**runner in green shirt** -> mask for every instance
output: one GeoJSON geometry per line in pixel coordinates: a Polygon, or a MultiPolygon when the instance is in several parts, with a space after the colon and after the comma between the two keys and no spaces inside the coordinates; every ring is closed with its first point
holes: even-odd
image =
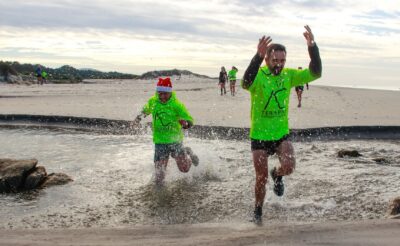
{"type": "Polygon", "coordinates": [[[44,84],[42,83],[47,83],[47,76],[48,76],[47,72],[43,71],[41,73],[42,78],[41,83],[42,86],[44,84]]]}
{"type": "Polygon", "coordinates": [[[318,48],[314,41],[314,37],[309,26],[305,26],[306,31],[303,34],[307,42],[308,50],[311,60],[308,69],[301,70],[288,68],[284,68],[286,60],[286,50],[284,46],[280,44],[272,44],[272,38],[263,36],[259,41],[257,51],[245,73],[242,82],[242,87],[250,92],[251,96],[251,127],[250,131],[251,145],[254,166],[256,174],[254,222],[260,223],[262,219],[262,208],[266,192],[266,186],[268,175],[268,157],[276,153],[280,162],[280,168],[274,168],[271,172],[271,176],[274,182],[274,193],[279,196],[282,196],[284,192],[283,176],[291,174],[295,167],[294,149],[288,138],[289,133],[288,118],[290,92],[292,87],[300,86],[321,77],[322,69],[321,61],[318,48]],[[260,67],[261,63],[265,58],[266,66],[260,67]]]}
{"type": "Polygon", "coordinates": [[[157,84],[156,94],[148,100],[148,101],[144,106],[141,113],[137,116],[132,125],[135,127],[139,124],[142,118],[152,114],[153,141],[155,145],[155,153],[154,157],[155,167],[155,177],[156,185],[162,186],[163,184],[166,169],[170,155],[175,159],[179,170],[182,172],[188,172],[192,164],[197,166],[199,162],[198,158],[189,147],[184,147],[182,143],[183,139],[182,129],[189,129],[193,124],[193,119],[182,102],[177,99],[175,92],[172,91],[172,84],[170,78],[164,78],[166,79],[160,78],[157,84]]]}
{"type": "Polygon", "coordinates": [[[232,66],[232,69],[228,72],[228,76],[230,83],[230,91],[232,96],[236,95],[235,94],[236,75],[238,71],[238,69],[234,66],[232,66]]]}

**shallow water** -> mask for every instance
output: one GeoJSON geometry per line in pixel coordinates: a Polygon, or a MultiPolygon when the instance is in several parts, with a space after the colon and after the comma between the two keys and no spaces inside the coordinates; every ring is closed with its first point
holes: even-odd
{"type": "MultiPolygon", "coordinates": [[[[254,201],[253,189],[254,185],[254,175],[249,142],[187,138],[184,143],[192,148],[200,158],[201,162],[198,167],[193,167],[188,174],[179,173],[174,160],[170,160],[167,172],[166,189],[158,190],[153,187],[153,146],[150,135],[130,136],[103,135],[82,133],[65,130],[58,131],[21,129],[0,129],[0,158],[37,158],[40,165],[44,165],[48,172],[63,172],[73,177],[75,181],[66,185],[17,194],[0,194],[0,228],[94,227],[109,226],[122,226],[137,224],[163,224],[217,222],[227,223],[248,221],[252,212],[254,201]]],[[[400,141],[331,141],[322,142],[294,143],[297,159],[297,168],[294,174],[285,178],[286,188],[285,195],[281,198],[276,197],[271,190],[272,183],[268,184],[269,188],[264,209],[264,221],[281,222],[370,219],[385,217],[389,199],[399,196],[400,178],[400,141]],[[357,158],[337,158],[337,152],[342,149],[357,149],[364,156],[357,158]],[[372,158],[385,157],[389,163],[377,164],[372,158]]],[[[278,165],[277,157],[272,157],[268,166],[278,165]]]]}

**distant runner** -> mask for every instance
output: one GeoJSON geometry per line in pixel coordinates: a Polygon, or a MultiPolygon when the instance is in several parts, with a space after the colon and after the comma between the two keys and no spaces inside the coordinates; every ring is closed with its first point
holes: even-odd
{"type": "Polygon", "coordinates": [[[308,50],[311,60],[308,69],[300,70],[288,68],[284,68],[286,60],[286,50],[284,46],[280,44],[273,44],[271,38],[263,36],[259,41],[257,51],[250,64],[245,72],[242,82],[242,87],[250,92],[251,96],[251,127],[250,131],[251,145],[254,166],[256,174],[255,193],[255,200],[254,221],[259,224],[262,220],[262,209],[266,192],[266,186],[268,175],[268,157],[276,153],[279,159],[280,167],[271,170],[271,176],[274,183],[274,193],[278,196],[282,196],[284,192],[283,176],[291,174],[294,170],[295,166],[295,161],[294,150],[292,144],[288,139],[289,134],[288,117],[288,110],[291,88],[297,86],[310,82],[321,77],[322,69],[321,61],[318,48],[314,41],[314,37],[309,26],[305,26],[306,31],[303,34],[307,42],[308,50]],[[265,58],[266,66],[259,67],[265,58]]]}
{"type": "Polygon", "coordinates": [[[228,76],[230,83],[230,87],[231,95],[234,96],[235,96],[235,89],[236,79],[236,75],[238,71],[238,69],[234,66],[231,67],[233,68],[229,71],[228,76]]]}
{"type": "Polygon", "coordinates": [[[42,78],[41,83],[43,86],[43,83],[47,83],[47,76],[48,76],[47,72],[43,71],[42,70],[41,76],[42,78]]]}
{"type": "Polygon", "coordinates": [[[162,186],[164,181],[165,173],[168,162],[170,156],[175,159],[179,170],[182,172],[188,172],[190,169],[192,164],[196,166],[199,164],[199,159],[189,147],[184,147],[182,143],[183,137],[182,128],[187,129],[193,126],[193,119],[182,102],[177,99],[175,92],[172,91],[172,84],[170,78],[164,78],[166,79],[160,78],[157,84],[156,90],[156,94],[148,100],[148,101],[144,106],[141,113],[136,117],[132,124],[133,127],[138,126],[142,118],[152,114],[153,141],[155,145],[154,164],[155,162],[155,182],[157,186],[162,186]]]}
{"type": "Polygon", "coordinates": [[[226,94],[226,89],[225,85],[227,81],[228,80],[227,75],[225,68],[226,67],[221,67],[221,70],[219,74],[219,84],[221,92],[221,96],[226,94]]]}
{"type": "MultiPolygon", "coordinates": [[[[295,89],[297,95],[298,101],[298,107],[301,107],[302,95],[302,94],[304,90],[304,86],[302,85],[300,86],[296,86],[295,89]]],[[[298,67],[299,70],[302,70],[302,67],[298,67]]],[[[308,82],[307,84],[307,89],[308,87],[308,82]]]]}
{"type": "Polygon", "coordinates": [[[35,71],[35,73],[37,78],[37,82],[38,84],[42,84],[42,69],[41,65],[38,65],[35,71]]]}

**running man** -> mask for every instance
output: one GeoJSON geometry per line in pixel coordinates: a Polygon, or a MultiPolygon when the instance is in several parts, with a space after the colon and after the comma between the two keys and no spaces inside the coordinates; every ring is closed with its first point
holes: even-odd
{"type": "Polygon", "coordinates": [[[232,69],[228,72],[228,76],[230,83],[230,87],[231,95],[234,96],[235,94],[236,75],[238,71],[238,69],[234,66],[232,66],[232,69]]]}
{"type": "Polygon", "coordinates": [[[41,81],[41,85],[43,85],[43,83],[47,83],[47,76],[48,76],[47,72],[43,71],[41,73],[42,80],[41,81]]]}
{"type": "MultiPolygon", "coordinates": [[[[302,94],[304,90],[304,86],[302,85],[300,86],[296,86],[295,89],[297,95],[298,101],[298,107],[301,107],[302,95],[302,94]]],[[[302,67],[298,67],[299,70],[302,70],[302,67]]],[[[306,84],[307,86],[308,89],[308,83],[306,84]]]]}
{"type": "Polygon", "coordinates": [[[175,159],[179,170],[186,173],[190,170],[192,164],[197,166],[199,162],[198,158],[189,147],[184,147],[182,143],[183,139],[182,129],[189,129],[193,124],[193,119],[182,102],[177,99],[175,92],[172,91],[172,84],[170,78],[159,78],[156,89],[156,94],[148,100],[147,104],[145,104],[141,112],[135,119],[132,124],[132,127],[137,127],[143,117],[152,114],[153,141],[155,145],[154,164],[155,162],[155,182],[158,187],[162,186],[164,181],[165,173],[168,162],[170,156],[175,159]]]}
{"type": "Polygon", "coordinates": [[[268,175],[268,157],[276,153],[280,163],[280,167],[271,170],[271,176],[274,182],[274,193],[278,196],[282,196],[284,192],[283,176],[289,175],[294,171],[295,165],[294,149],[288,138],[289,133],[288,118],[288,108],[291,88],[300,85],[310,82],[321,77],[322,70],[322,66],[318,47],[314,41],[314,37],[309,26],[305,26],[306,31],[303,34],[307,42],[309,55],[311,59],[308,69],[299,70],[288,68],[284,68],[286,60],[286,50],[284,46],[280,44],[273,44],[271,38],[263,36],[259,41],[257,51],[250,64],[245,72],[242,82],[242,87],[250,92],[251,96],[251,127],[250,134],[254,168],[256,173],[254,222],[259,223],[262,221],[262,209],[266,192],[266,186],[268,175]],[[259,67],[265,58],[266,66],[259,67]]]}

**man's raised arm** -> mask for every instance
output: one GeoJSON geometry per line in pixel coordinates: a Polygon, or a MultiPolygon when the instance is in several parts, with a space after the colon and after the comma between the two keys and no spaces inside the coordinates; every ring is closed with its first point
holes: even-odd
{"type": "Polygon", "coordinates": [[[263,36],[259,41],[256,54],[252,59],[249,65],[244,74],[242,82],[242,88],[244,89],[248,89],[252,84],[258,72],[260,66],[266,55],[268,46],[272,41],[271,37],[267,37],[263,36]]]}

